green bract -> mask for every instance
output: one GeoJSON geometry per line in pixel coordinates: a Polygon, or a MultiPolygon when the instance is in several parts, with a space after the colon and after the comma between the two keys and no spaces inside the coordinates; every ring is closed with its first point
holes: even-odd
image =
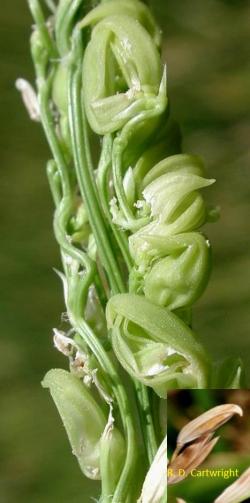
{"type": "Polygon", "coordinates": [[[71,444],[73,454],[75,455],[84,474],[88,477],[94,479],[100,479],[100,440],[106,424],[107,420],[103,411],[85,385],[76,377],[67,371],[60,369],[53,369],[47,373],[42,383],[43,387],[49,388],[51,394],[62,420],[71,444]]]}
{"type": "Polygon", "coordinates": [[[208,365],[206,356],[202,347],[193,333],[175,314],[152,303],[143,297],[132,294],[120,294],[111,298],[107,306],[107,315],[108,325],[111,331],[112,344],[117,357],[122,365],[128,373],[145,384],[154,388],[160,396],[165,397],[168,389],[182,387],[206,387],[208,374],[208,365]]]}

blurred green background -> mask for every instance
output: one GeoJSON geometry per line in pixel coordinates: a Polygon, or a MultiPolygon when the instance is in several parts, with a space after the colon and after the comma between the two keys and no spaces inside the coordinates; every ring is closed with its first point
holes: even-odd
{"type": "MultiPolygon", "coordinates": [[[[32,80],[33,72],[29,54],[29,39],[31,20],[25,0],[1,0],[1,56],[0,60],[2,120],[0,124],[1,164],[0,202],[1,206],[1,338],[0,342],[1,356],[0,374],[1,392],[0,433],[1,450],[0,501],[6,503],[42,503],[91,501],[92,485],[86,484],[73,457],[55,409],[46,391],[39,386],[45,371],[52,367],[65,366],[66,362],[52,347],[52,327],[61,328],[61,314],[64,310],[61,284],[51,268],[60,266],[58,250],[52,232],[52,215],[53,209],[45,172],[45,163],[49,153],[40,126],[30,122],[14,85],[15,79],[21,76],[32,80]]],[[[250,150],[249,146],[250,128],[250,2],[245,0],[166,0],[152,0],[151,5],[163,29],[164,41],[163,55],[168,64],[169,93],[173,115],[181,123],[184,139],[184,150],[201,154],[205,159],[209,176],[217,178],[217,183],[206,192],[207,201],[221,206],[221,218],[219,222],[208,226],[206,231],[212,243],[214,258],[213,272],[208,289],[196,307],[194,315],[195,328],[210,351],[217,358],[227,355],[241,355],[245,362],[250,383],[250,353],[249,349],[250,301],[250,150]]]]}

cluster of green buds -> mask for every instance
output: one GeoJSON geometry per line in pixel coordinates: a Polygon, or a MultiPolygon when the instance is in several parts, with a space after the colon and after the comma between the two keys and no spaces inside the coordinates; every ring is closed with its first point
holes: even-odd
{"type": "Polygon", "coordinates": [[[90,10],[85,0],[44,0],[50,12],[47,20],[39,0],[28,0],[34,23],[31,39],[31,50],[36,73],[37,95],[29,84],[20,78],[17,83],[32,119],[42,123],[52,154],[46,169],[55,206],[54,230],[61,252],[63,271],[58,273],[63,282],[67,328],[64,332],[55,329],[54,344],[69,360],[69,372],[57,369],[49,372],[42,383],[49,388],[61,416],[73,450],[85,475],[102,481],[102,503],[134,503],[140,494],[142,503],[165,502],[166,479],[163,459],[166,453],[166,425],[161,426],[168,390],[172,388],[191,388],[211,386],[238,387],[241,376],[240,361],[225,363],[215,372],[205,351],[191,327],[191,307],[204,290],[209,276],[211,255],[209,242],[200,230],[201,225],[215,216],[208,211],[199,191],[214,182],[204,177],[203,163],[198,157],[181,153],[179,128],[169,115],[166,67],[162,64],[160,52],[161,34],[147,6],[139,0],[102,0],[90,10]],[[159,480],[154,482],[151,497],[148,488],[159,467],[159,480]],[[139,446],[145,461],[141,460],[135,445],[139,446]],[[151,464],[144,486],[143,477],[151,464]],[[126,378],[121,367],[128,372],[126,378]]]}

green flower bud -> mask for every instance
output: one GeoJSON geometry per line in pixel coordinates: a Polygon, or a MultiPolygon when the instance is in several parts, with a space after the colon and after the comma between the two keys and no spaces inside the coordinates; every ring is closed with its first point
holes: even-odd
{"type": "Polygon", "coordinates": [[[171,233],[175,233],[184,232],[198,227],[205,221],[205,207],[202,199],[200,195],[197,191],[214,183],[215,180],[207,180],[201,176],[199,162],[193,162],[193,155],[190,162],[186,164],[186,158],[190,156],[180,154],[169,158],[161,162],[150,171],[145,178],[144,183],[146,186],[143,192],[143,196],[151,208],[152,217],[157,218],[160,222],[172,227],[171,233]]]}
{"type": "Polygon", "coordinates": [[[145,173],[145,176],[142,182],[142,188],[144,189],[154,181],[158,179],[160,176],[165,175],[170,173],[190,175],[196,175],[200,177],[204,176],[204,165],[202,160],[199,156],[188,154],[177,154],[165,158],[158,163],[152,166],[152,168],[145,173]]]}
{"type": "Polygon", "coordinates": [[[67,95],[68,91],[68,66],[64,63],[60,63],[57,67],[54,78],[53,82],[52,91],[52,98],[59,112],[63,116],[68,114],[68,99],[67,95]]]}
{"type": "Polygon", "coordinates": [[[107,17],[118,14],[130,16],[134,19],[138,20],[141,25],[146,29],[153,39],[156,45],[160,47],[161,37],[161,33],[158,27],[155,22],[153,17],[148,7],[141,2],[137,0],[119,0],[119,2],[116,0],[110,0],[109,2],[103,3],[98,6],[90,11],[84,18],[80,23],[81,28],[87,27],[89,25],[93,26],[95,25],[107,17]]]}
{"type": "Polygon", "coordinates": [[[137,161],[133,171],[139,197],[142,197],[142,191],[145,187],[143,181],[147,174],[154,166],[167,157],[180,152],[181,146],[181,138],[179,126],[171,119],[164,117],[164,123],[162,127],[159,127],[160,132],[157,136],[153,138],[153,145],[150,147],[145,149],[137,161]]]}
{"type": "Polygon", "coordinates": [[[154,234],[147,235],[140,243],[138,250],[137,248],[134,256],[139,272],[141,271],[141,281],[143,285],[144,294],[153,302],[159,305],[166,306],[171,310],[183,307],[191,306],[199,297],[203,292],[207,284],[210,272],[211,258],[209,242],[199,233],[185,233],[169,237],[153,235],[154,234]]]}
{"type": "Polygon", "coordinates": [[[71,237],[71,241],[74,243],[81,243],[84,245],[86,245],[90,236],[90,228],[88,220],[88,218],[86,210],[85,205],[81,202],[76,211],[75,215],[71,218],[69,226],[69,232],[71,237]]]}
{"type": "Polygon", "coordinates": [[[152,303],[144,297],[132,294],[120,294],[112,297],[108,302],[106,314],[108,325],[111,330],[111,338],[114,351],[121,364],[130,375],[145,384],[152,387],[161,397],[166,397],[167,390],[173,388],[183,388],[202,387],[206,386],[208,365],[207,358],[203,349],[196,339],[195,335],[189,327],[173,313],[152,303]]]}
{"type": "Polygon", "coordinates": [[[42,383],[43,387],[48,388],[54,401],[62,420],[68,436],[72,449],[74,455],[76,456],[81,469],[88,478],[95,479],[100,479],[100,440],[106,424],[107,420],[103,411],[91,394],[87,387],[76,377],[72,374],[62,369],[53,369],[47,373],[42,383]]]}
{"type": "Polygon", "coordinates": [[[88,293],[86,306],[85,308],[84,317],[86,321],[91,327],[95,333],[100,337],[106,337],[107,333],[105,314],[94,286],[90,286],[88,293]]]}
{"type": "Polygon", "coordinates": [[[144,201],[139,201],[144,210],[148,207],[152,221],[129,237],[129,247],[135,266],[130,274],[130,285],[133,291],[139,293],[143,292],[151,301],[159,305],[174,309],[190,307],[204,291],[209,277],[211,260],[209,243],[199,232],[189,232],[200,227],[206,219],[206,210],[204,202],[198,190],[211,184],[215,180],[206,180],[203,176],[203,164],[199,157],[186,154],[173,155],[161,161],[152,167],[152,156],[155,152],[149,152],[149,158],[145,157],[134,176],[135,183],[139,181],[140,187],[144,201]]]}
{"type": "Polygon", "coordinates": [[[84,54],[83,71],[83,84],[84,100],[87,117],[91,127],[96,133],[101,134],[111,133],[120,129],[131,119],[152,105],[152,98],[156,98],[159,92],[162,74],[162,67],[159,54],[155,45],[147,31],[132,17],[124,15],[116,15],[105,18],[93,29],[92,36],[84,54]],[[147,65],[144,64],[147,59],[147,65]]]}
{"type": "Polygon", "coordinates": [[[131,167],[129,167],[126,172],[123,179],[123,184],[124,190],[128,204],[131,208],[132,210],[135,200],[135,182],[133,174],[133,171],[131,167]]]}
{"type": "Polygon", "coordinates": [[[38,78],[44,78],[45,76],[46,70],[50,56],[49,51],[45,43],[44,42],[42,35],[38,29],[35,29],[32,33],[30,40],[32,57],[36,70],[38,78]]]}
{"type": "Polygon", "coordinates": [[[72,147],[70,133],[68,115],[68,64],[65,62],[58,64],[54,77],[52,88],[52,97],[54,104],[55,104],[60,115],[59,119],[60,131],[60,136],[63,141],[63,145],[65,152],[69,159],[72,157],[71,150],[72,152],[72,147]]]}

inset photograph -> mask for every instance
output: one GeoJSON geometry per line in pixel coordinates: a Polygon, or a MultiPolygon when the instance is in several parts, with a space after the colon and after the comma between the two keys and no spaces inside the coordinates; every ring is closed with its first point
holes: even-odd
{"type": "Polygon", "coordinates": [[[168,421],[167,425],[168,439],[168,456],[167,465],[168,487],[168,503],[216,503],[231,503],[250,502],[250,390],[196,390],[178,390],[170,392],[168,398],[168,421]]]}

